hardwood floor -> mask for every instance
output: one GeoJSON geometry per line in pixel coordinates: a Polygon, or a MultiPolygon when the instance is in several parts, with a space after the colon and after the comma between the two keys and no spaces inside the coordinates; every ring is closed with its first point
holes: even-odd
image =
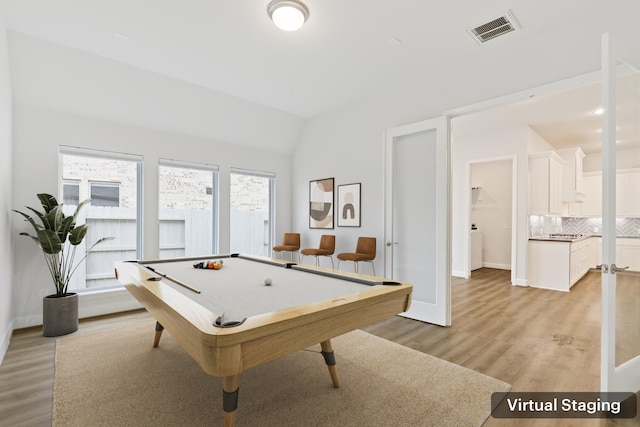
{"type": "MultiPolygon", "coordinates": [[[[474,272],[470,280],[452,279],[453,327],[444,328],[397,316],[363,329],[379,336],[510,383],[513,391],[597,391],[599,387],[600,349],[600,273],[591,271],[569,293],[510,286],[510,271],[481,269],[474,272]]],[[[15,331],[5,359],[0,367],[0,426],[51,426],[51,417],[55,338],[42,337],[40,327],[15,331]]],[[[640,274],[618,274],[619,293],[625,296],[620,299],[618,318],[621,325],[618,336],[623,343],[617,350],[622,359],[640,353],[640,274]]],[[[501,420],[490,418],[484,426],[598,426],[639,425],[640,419],[617,421],[573,419],[559,420],[501,420]]],[[[81,320],[79,334],[128,324],[150,317],[144,310],[117,315],[81,320]]]]}
{"type": "MultiPolygon", "coordinates": [[[[42,336],[42,326],[15,331],[5,358],[0,368],[0,427],[39,427],[51,426],[52,399],[53,389],[55,346],[56,338],[47,338],[42,336]]],[[[108,328],[126,325],[136,321],[149,318],[149,314],[143,310],[134,312],[96,318],[81,320],[77,334],[89,333],[108,328]]]]}

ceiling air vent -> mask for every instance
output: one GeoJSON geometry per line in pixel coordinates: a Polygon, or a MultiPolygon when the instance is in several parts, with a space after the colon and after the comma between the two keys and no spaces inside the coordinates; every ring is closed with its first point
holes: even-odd
{"type": "Polygon", "coordinates": [[[520,28],[517,22],[511,13],[507,12],[505,15],[471,29],[467,30],[478,43],[481,44],[495,38],[520,28]]]}

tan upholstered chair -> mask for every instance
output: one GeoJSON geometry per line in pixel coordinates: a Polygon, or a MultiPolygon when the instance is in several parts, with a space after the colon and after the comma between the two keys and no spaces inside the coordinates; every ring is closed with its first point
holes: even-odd
{"type": "Polygon", "coordinates": [[[335,249],[335,235],[322,235],[320,241],[319,248],[306,248],[301,250],[301,258],[306,255],[315,257],[316,266],[319,266],[319,256],[325,256],[330,258],[332,266],[334,269],[333,256],[335,249]]]}
{"type": "Polygon", "coordinates": [[[373,261],[376,255],[376,238],[370,237],[359,237],[357,242],[356,251],[352,253],[341,253],[337,255],[338,261],[338,270],[340,265],[340,261],[350,261],[354,262],[354,268],[356,273],[358,273],[358,262],[371,262],[374,277],[375,275],[375,269],[373,261]]]}
{"type": "Polygon", "coordinates": [[[274,256],[275,258],[275,253],[282,252],[290,252],[291,261],[293,261],[293,254],[298,252],[300,248],[300,233],[285,233],[284,236],[283,241],[281,245],[277,245],[273,247],[274,256]]]}

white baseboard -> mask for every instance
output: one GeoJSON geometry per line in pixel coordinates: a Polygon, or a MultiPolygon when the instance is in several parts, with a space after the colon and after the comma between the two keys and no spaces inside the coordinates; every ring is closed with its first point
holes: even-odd
{"type": "Polygon", "coordinates": [[[529,285],[527,280],[525,279],[515,279],[513,285],[518,286],[528,287],[529,285]]]}
{"type": "Polygon", "coordinates": [[[511,264],[505,264],[493,263],[483,262],[482,266],[486,268],[500,269],[505,270],[511,270],[511,264]]]}
{"type": "Polygon", "coordinates": [[[459,271],[452,271],[452,276],[455,277],[466,279],[470,278],[469,277],[466,273],[467,272],[459,271]]]}
{"type": "Polygon", "coordinates": [[[1,365],[8,350],[8,349],[12,335],[13,329],[13,322],[9,322],[7,329],[4,331],[2,331],[2,339],[0,342],[0,365],[1,365]]]}

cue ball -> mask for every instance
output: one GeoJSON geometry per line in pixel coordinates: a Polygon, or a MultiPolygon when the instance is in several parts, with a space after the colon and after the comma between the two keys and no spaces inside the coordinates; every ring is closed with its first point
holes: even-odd
{"type": "Polygon", "coordinates": [[[266,286],[270,286],[272,284],[272,280],[271,277],[268,276],[264,278],[264,283],[266,286]]]}

